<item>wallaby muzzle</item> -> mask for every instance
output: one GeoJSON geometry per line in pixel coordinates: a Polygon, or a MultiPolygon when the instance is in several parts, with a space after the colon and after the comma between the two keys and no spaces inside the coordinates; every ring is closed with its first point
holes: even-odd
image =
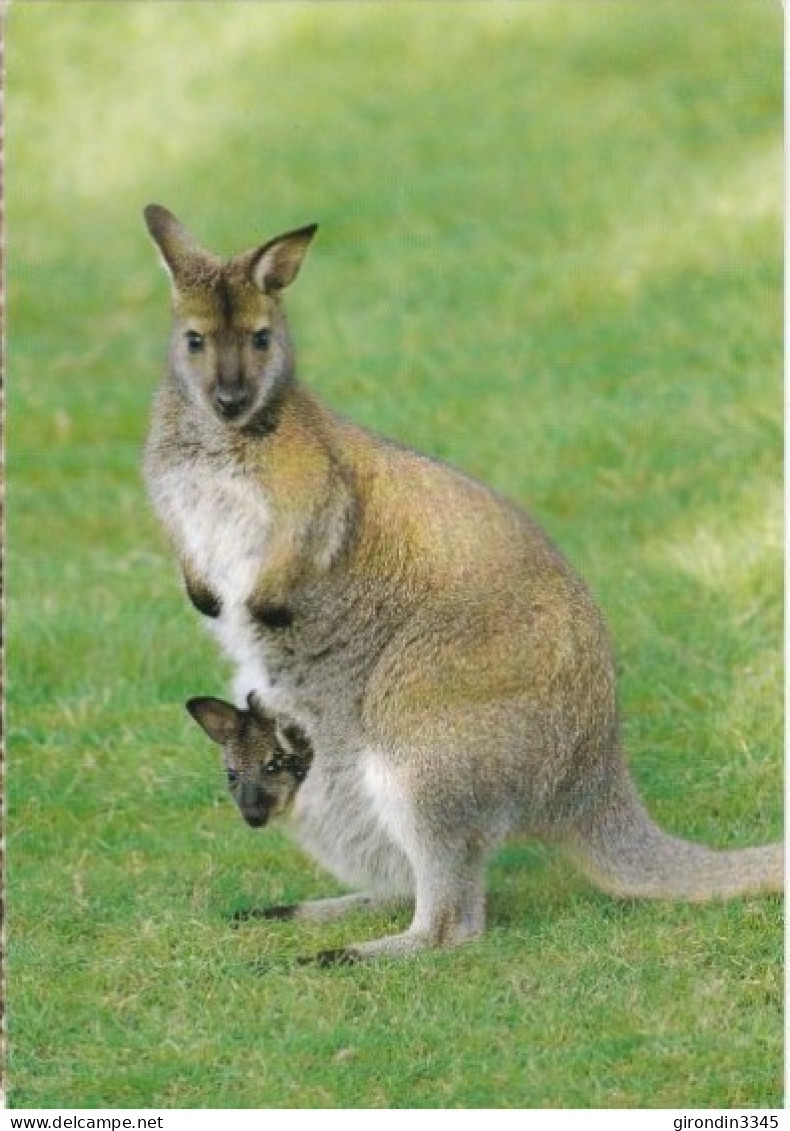
{"type": "Polygon", "coordinates": [[[233,419],[242,414],[252,404],[253,394],[249,381],[245,377],[245,368],[238,350],[231,341],[224,340],[219,343],[215,377],[215,385],[211,395],[214,409],[222,419],[233,419]]]}
{"type": "Polygon", "coordinates": [[[245,411],[251,405],[251,397],[245,386],[239,383],[231,385],[221,384],[216,387],[213,396],[214,405],[220,417],[224,419],[233,419],[245,411]]]}
{"type": "Polygon", "coordinates": [[[245,785],[241,789],[237,798],[237,805],[243,818],[248,825],[254,828],[261,828],[266,824],[277,799],[254,785],[245,785]]]}

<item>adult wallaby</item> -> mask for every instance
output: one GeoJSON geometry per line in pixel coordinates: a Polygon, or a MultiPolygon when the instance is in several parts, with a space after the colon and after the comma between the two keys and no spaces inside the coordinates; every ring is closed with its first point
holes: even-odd
{"type": "Polygon", "coordinates": [[[174,542],[191,601],[207,619],[236,668],[235,697],[242,704],[250,692],[300,724],[315,749],[310,772],[294,799],[294,821],[303,846],[340,879],[366,893],[299,905],[299,914],[326,916],[374,897],[413,897],[414,921],[401,933],[329,953],[344,960],[457,944],[482,934],[485,917],[484,869],[491,852],[511,833],[523,832],[561,845],[601,888],[621,896],[707,899],[782,888],[782,845],[720,852],[672,837],[656,826],[637,797],[621,751],[612,658],[603,621],[586,587],[530,517],[486,487],[443,464],[355,426],[333,413],[299,383],[280,293],[294,280],[317,226],[302,227],[225,261],[205,251],[167,209],[151,204],[144,216],[172,279],[173,321],[168,373],[156,399],[144,466],[154,506],[174,542]]]}

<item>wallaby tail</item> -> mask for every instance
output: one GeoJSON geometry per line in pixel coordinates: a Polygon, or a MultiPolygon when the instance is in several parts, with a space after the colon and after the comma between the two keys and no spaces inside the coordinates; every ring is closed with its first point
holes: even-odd
{"type": "Polygon", "coordinates": [[[717,850],[668,835],[654,823],[642,804],[629,777],[623,772],[607,802],[580,821],[566,847],[571,857],[599,888],[621,897],[678,899],[696,902],[784,890],[784,850],[782,842],[737,850],[717,850]]]}

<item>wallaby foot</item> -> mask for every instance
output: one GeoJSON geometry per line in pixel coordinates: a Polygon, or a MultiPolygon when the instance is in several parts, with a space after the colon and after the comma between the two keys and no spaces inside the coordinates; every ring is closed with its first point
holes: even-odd
{"type": "Polygon", "coordinates": [[[485,896],[483,862],[476,859],[451,862],[437,854],[421,863],[413,861],[416,888],[415,911],[412,923],[406,931],[365,942],[354,943],[348,947],[320,952],[313,960],[321,965],[349,964],[384,957],[406,956],[423,950],[457,946],[481,936],[485,928],[485,896]]]}
{"type": "Polygon", "coordinates": [[[234,922],[241,922],[256,919],[279,920],[294,919],[316,921],[326,921],[339,918],[351,911],[364,907],[372,907],[387,901],[365,893],[354,893],[346,895],[283,905],[274,905],[269,907],[244,909],[237,912],[231,917],[234,922]]]}
{"type": "Polygon", "coordinates": [[[336,948],[321,951],[313,956],[302,956],[297,959],[297,965],[317,965],[321,966],[354,965],[360,961],[360,957],[353,948],[336,948]]]}
{"type": "Polygon", "coordinates": [[[383,957],[404,957],[424,950],[457,946],[481,936],[484,930],[482,924],[477,930],[459,929],[451,933],[431,934],[418,933],[411,929],[407,931],[366,942],[356,943],[348,947],[321,951],[312,958],[299,958],[300,964],[316,963],[321,966],[350,965],[383,957]]]}
{"type": "Polygon", "coordinates": [[[261,908],[247,908],[234,912],[231,917],[231,922],[235,924],[256,919],[281,920],[290,919],[294,917],[295,910],[298,905],[277,905],[261,908]]]}

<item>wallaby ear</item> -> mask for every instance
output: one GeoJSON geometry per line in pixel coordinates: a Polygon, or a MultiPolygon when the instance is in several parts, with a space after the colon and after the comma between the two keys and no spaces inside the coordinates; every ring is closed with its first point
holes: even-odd
{"type": "Polygon", "coordinates": [[[276,740],[284,751],[303,760],[311,760],[314,752],[312,744],[307,735],[298,724],[290,722],[284,723],[278,719],[276,726],[276,740]]]}
{"type": "Polygon", "coordinates": [[[265,708],[258,697],[255,691],[250,691],[247,696],[246,700],[247,706],[250,712],[258,722],[270,724],[274,721],[274,715],[265,708]]]}
{"type": "Polygon", "coordinates": [[[293,282],[298,272],[307,249],[318,227],[316,223],[285,234],[272,240],[253,253],[250,266],[251,278],[256,286],[265,293],[272,293],[283,289],[293,282]]]}
{"type": "Polygon", "coordinates": [[[225,744],[235,737],[240,729],[241,713],[231,704],[215,698],[207,697],[189,699],[185,707],[212,740],[221,745],[225,744]]]}
{"type": "Polygon", "coordinates": [[[208,270],[215,269],[218,263],[216,258],[200,246],[194,238],[170,211],[158,204],[149,204],[144,210],[144,217],[150,235],[159,250],[164,264],[175,284],[205,275],[208,270]]]}

